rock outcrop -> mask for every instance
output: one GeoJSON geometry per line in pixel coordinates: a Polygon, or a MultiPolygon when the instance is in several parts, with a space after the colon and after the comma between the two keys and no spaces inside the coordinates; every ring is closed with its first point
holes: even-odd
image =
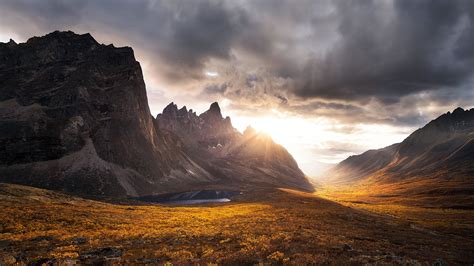
{"type": "Polygon", "coordinates": [[[179,110],[176,104],[172,102],[167,106],[164,109],[162,113],[157,115],[156,120],[159,128],[167,130],[172,132],[179,136],[182,141],[191,146],[197,145],[207,147],[215,147],[224,145],[236,138],[241,134],[232,126],[230,117],[223,118],[221,112],[220,108],[217,102],[211,104],[210,109],[198,116],[192,109],[188,111],[185,105],[179,110]]]}

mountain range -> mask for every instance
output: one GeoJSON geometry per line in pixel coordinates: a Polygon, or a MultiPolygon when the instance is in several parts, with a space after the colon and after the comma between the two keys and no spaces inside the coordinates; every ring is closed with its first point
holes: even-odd
{"type": "Polygon", "coordinates": [[[229,117],[223,118],[219,105],[215,101],[207,111],[198,116],[193,110],[188,111],[185,106],[180,109],[173,103],[169,104],[156,118],[159,129],[169,131],[175,134],[182,140],[184,149],[189,156],[206,170],[227,183],[246,184],[270,184],[307,190],[312,190],[311,184],[307,182],[305,175],[299,168],[296,162],[284,147],[275,143],[267,134],[256,132],[250,125],[242,134],[233,127],[229,117]]]}
{"type": "Polygon", "coordinates": [[[449,198],[456,204],[463,204],[472,202],[474,191],[474,109],[466,110],[458,108],[451,112],[445,113],[414,132],[401,142],[380,149],[367,151],[359,155],[351,156],[334,167],[325,174],[329,183],[348,188],[364,187],[377,193],[383,193],[384,188],[389,188],[390,194],[384,196],[408,195],[422,197],[430,201],[443,201],[449,198]]]}
{"type": "Polygon", "coordinates": [[[176,105],[171,102],[156,119],[150,113],[142,71],[131,48],[100,44],[89,34],[78,35],[72,32],[62,32],[56,31],[45,36],[30,38],[27,42],[18,44],[12,41],[0,44],[0,146],[5,148],[0,149],[0,182],[16,183],[86,195],[116,197],[135,196],[216,186],[237,189],[253,186],[285,187],[313,191],[312,186],[291,155],[268,136],[256,132],[249,128],[242,134],[233,127],[229,117],[223,118],[218,103],[211,104],[210,109],[199,116],[184,107],[178,110],[176,105]]]}
{"type": "MultiPolygon", "coordinates": [[[[139,196],[215,188],[235,190],[258,187],[279,187],[310,191],[315,190],[289,152],[270,137],[249,127],[242,134],[234,128],[230,117],[223,117],[218,102],[212,103],[207,111],[198,114],[185,106],[179,108],[173,101],[154,118],[150,113],[142,71],[131,48],[100,44],[90,35],[56,31],[45,36],[30,38],[26,43],[0,43],[0,176],[0,182],[15,183],[85,195],[115,197],[139,196]]],[[[327,183],[353,191],[368,191],[381,197],[412,196],[439,203],[449,199],[449,206],[456,206],[472,200],[474,193],[474,109],[465,110],[458,108],[439,117],[411,134],[402,142],[347,158],[324,174],[327,183]]]]}

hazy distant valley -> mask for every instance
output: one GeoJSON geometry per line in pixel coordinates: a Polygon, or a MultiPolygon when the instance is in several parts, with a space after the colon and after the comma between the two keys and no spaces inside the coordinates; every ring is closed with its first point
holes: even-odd
{"type": "Polygon", "coordinates": [[[458,108],[451,112],[444,114],[413,133],[401,142],[381,149],[368,151],[362,154],[349,157],[325,173],[327,185],[326,194],[340,194],[336,197],[351,199],[355,201],[382,202],[389,202],[410,205],[464,209],[473,209],[474,183],[474,165],[472,161],[474,157],[474,109],[468,110],[458,108]]]}

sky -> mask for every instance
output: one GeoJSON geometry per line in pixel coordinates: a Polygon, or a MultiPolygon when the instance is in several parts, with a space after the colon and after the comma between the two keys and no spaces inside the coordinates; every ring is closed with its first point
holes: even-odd
{"type": "Polygon", "coordinates": [[[223,114],[230,116],[235,127],[242,132],[249,124],[271,135],[275,141],[285,146],[293,155],[304,172],[310,176],[317,176],[327,167],[344,159],[348,156],[401,141],[413,131],[440,115],[457,107],[470,108],[474,107],[474,1],[468,0],[371,0],[285,0],[251,0],[245,1],[179,0],[173,1],[145,0],[69,0],[0,0],[0,41],[5,42],[11,38],[18,42],[25,42],[29,37],[44,35],[55,30],[71,30],[77,33],[90,33],[101,43],[132,47],[143,69],[151,113],[156,115],[171,101],[199,112],[205,111],[213,101],[219,101],[223,114]]]}

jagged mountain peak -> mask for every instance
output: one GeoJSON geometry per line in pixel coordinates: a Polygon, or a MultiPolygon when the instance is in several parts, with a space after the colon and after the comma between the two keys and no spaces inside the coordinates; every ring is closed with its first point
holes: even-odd
{"type": "Polygon", "coordinates": [[[187,110],[186,106],[184,106],[178,110],[178,106],[172,102],[164,109],[162,113],[157,115],[157,122],[160,127],[164,129],[174,131],[179,136],[184,139],[192,139],[197,138],[200,140],[205,142],[209,145],[213,146],[225,141],[219,138],[227,139],[229,136],[237,134],[237,131],[233,128],[230,117],[223,118],[219,106],[217,102],[212,103],[209,109],[198,116],[196,114],[192,109],[187,110]],[[208,138],[212,139],[212,143],[207,143],[208,138]]]}
{"type": "Polygon", "coordinates": [[[0,42],[0,45],[4,45],[11,48],[12,47],[18,46],[17,45],[17,44],[14,40],[10,38],[8,42],[6,43],[4,43],[0,42]]]}
{"type": "Polygon", "coordinates": [[[465,111],[463,108],[459,107],[457,108],[453,111],[453,114],[457,114],[462,113],[465,111]]]}
{"type": "Polygon", "coordinates": [[[200,117],[201,118],[205,120],[219,120],[223,119],[219,105],[217,102],[213,102],[208,110],[201,114],[200,117]]]}
{"type": "Polygon", "coordinates": [[[448,112],[440,116],[429,123],[427,124],[429,125],[433,123],[441,122],[444,123],[449,123],[461,121],[467,121],[474,120],[474,108],[468,109],[464,109],[460,107],[455,108],[452,112],[448,112]]]}
{"type": "MultiPolygon", "coordinates": [[[[196,114],[196,112],[191,109],[188,110],[186,106],[185,105],[180,108],[179,107],[176,103],[172,102],[171,102],[163,109],[162,113],[157,116],[160,116],[167,113],[169,114],[174,113],[180,116],[183,116],[189,113],[190,114],[196,114]]],[[[226,121],[230,121],[232,119],[228,116],[224,118],[222,115],[218,102],[214,102],[210,105],[209,109],[199,115],[200,118],[212,117],[213,118],[219,118],[226,121]]]]}
{"type": "Polygon", "coordinates": [[[219,106],[218,102],[213,102],[210,106],[209,111],[214,112],[220,113],[221,111],[220,107],[219,106]]]}
{"type": "Polygon", "coordinates": [[[244,131],[243,134],[244,136],[249,137],[253,136],[257,134],[257,131],[250,125],[248,125],[244,131]]]}
{"type": "Polygon", "coordinates": [[[179,115],[186,115],[184,114],[188,113],[187,107],[185,106],[184,106],[178,110],[179,115]]]}
{"type": "MultiPolygon", "coordinates": [[[[19,66],[27,65],[35,68],[35,71],[40,69],[42,65],[46,65],[61,64],[66,65],[68,62],[72,64],[86,63],[99,60],[101,64],[97,64],[96,68],[115,66],[124,68],[134,65],[140,65],[135,59],[133,50],[129,47],[123,47],[117,48],[112,45],[106,45],[98,43],[90,34],[79,34],[69,31],[56,31],[44,36],[30,38],[26,42],[17,44],[10,43],[4,44],[0,44],[0,66],[10,66],[14,65],[19,66]]],[[[56,73],[58,77],[63,74],[56,73]]],[[[70,70],[74,69],[71,66],[70,70]]]]}
{"type": "Polygon", "coordinates": [[[80,39],[84,40],[88,40],[96,42],[96,41],[90,33],[78,34],[72,31],[61,31],[57,30],[40,37],[32,37],[27,40],[27,42],[31,42],[32,41],[41,39],[45,40],[58,39],[73,39],[77,40],[80,39]]]}
{"type": "Polygon", "coordinates": [[[77,46],[75,47],[87,45],[90,47],[95,47],[100,45],[92,36],[90,33],[81,34],[77,34],[71,31],[54,31],[44,36],[38,37],[32,37],[27,40],[26,44],[30,45],[33,44],[37,45],[40,44],[52,46],[66,46],[64,45],[73,46],[77,46]]]}
{"type": "Polygon", "coordinates": [[[164,108],[162,113],[165,114],[176,114],[178,110],[178,109],[177,105],[173,102],[172,102],[169,104],[164,108]]]}

